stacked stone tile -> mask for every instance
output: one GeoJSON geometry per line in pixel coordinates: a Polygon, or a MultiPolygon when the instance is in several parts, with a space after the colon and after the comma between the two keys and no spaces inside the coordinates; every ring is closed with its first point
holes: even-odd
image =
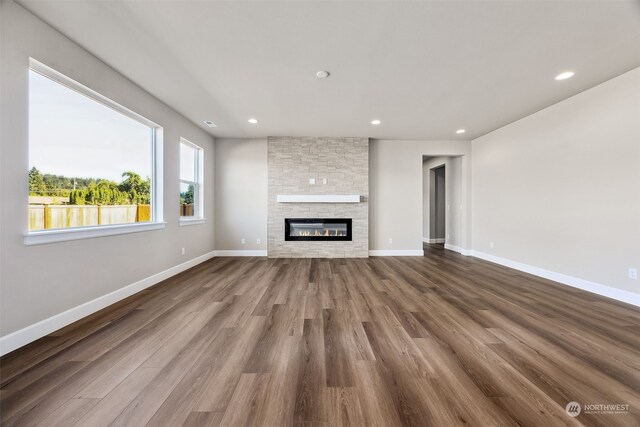
{"type": "Polygon", "coordinates": [[[368,193],[369,143],[368,138],[292,137],[268,137],[268,256],[273,258],[284,257],[318,257],[323,258],[368,257],[368,193]],[[284,218],[311,218],[352,218],[353,241],[284,241],[284,218]],[[361,196],[361,203],[276,203],[277,194],[357,194],[361,196]],[[316,178],[316,185],[309,184],[309,178],[316,178]],[[322,178],[327,178],[327,184],[323,185],[322,178]]]}

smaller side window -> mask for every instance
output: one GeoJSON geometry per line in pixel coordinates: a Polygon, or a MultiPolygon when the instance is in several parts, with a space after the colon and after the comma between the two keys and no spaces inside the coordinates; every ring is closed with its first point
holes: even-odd
{"type": "Polygon", "coordinates": [[[181,139],[180,146],[180,220],[204,219],[203,198],[203,149],[200,147],[184,139],[181,139]]]}

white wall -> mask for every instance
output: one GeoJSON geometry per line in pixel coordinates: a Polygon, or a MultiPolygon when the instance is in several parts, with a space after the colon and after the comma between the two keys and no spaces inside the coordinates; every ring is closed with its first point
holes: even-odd
{"type": "Polygon", "coordinates": [[[423,156],[460,156],[455,167],[460,173],[460,191],[459,195],[461,208],[460,229],[460,240],[455,239],[461,249],[470,248],[470,229],[471,145],[469,141],[414,141],[392,140],[370,140],[370,246],[372,250],[399,251],[422,251],[423,213],[423,156]]]}
{"type": "Polygon", "coordinates": [[[628,267],[640,268],[640,67],[473,141],[473,251],[489,254],[629,292],[640,293],[640,281],[628,279],[628,267]],[[490,248],[489,241],[494,241],[494,249],[490,248]]]}
{"type": "Polygon", "coordinates": [[[1,73],[2,97],[0,157],[1,240],[1,318],[0,335],[4,336],[182,263],[214,250],[213,140],[209,135],[96,58],[13,2],[2,2],[1,73]],[[28,69],[30,56],[46,64],[162,126],[164,147],[164,212],[166,229],[122,235],[27,247],[23,243],[23,233],[27,231],[28,120],[28,69]],[[179,137],[184,137],[205,149],[205,224],[183,227],[178,226],[179,163],[179,137]],[[186,247],[186,255],[181,255],[181,247],[186,247]]]}
{"type": "Polygon", "coordinates": [[[216,212],[215,216],[216,244],[216,250],[267,250],[267,139],[217,139],[215,145],[216,160],[215,173],[216,212]],[[241,238],[246,238],[246,245],[241,244],[241,238]],[[256,244],[258,238],[262,243],[256,244]]]}
{"type": "MultiPolygon", "coordinates": [[[[471,145],[469,141],[408,141],[370,140],[369,182],[370,186],[369,233],[369,246],[371,250],[422,251],[423,186],[422,171],[423,155],[436,156],[459,156],[448,160],[450,173],[449,182],[461,182],[449,190],[451,197],[460,201],[461,211],[449,220],[449,224],[458,224],[456,230],[450,233],[452,238],[451,243],[465,249],[470,247],[469,214],[471,145]],[[389,236],[393,239],[393,244],[388,243],[389,236]]],[[[216,250],[240,250],[265,249],[264,245],[256,246],[254,239],[263,232],[268,217],[262,203],[255,200],[266,200],[267,189],[265,173],[267,162],[266,156],[267,144],[266,139],[228,139],[216,141],[216,250]],[[242,237],[247,239],[247,245],[239,244],[242,237]],[[240,231],[247,227],[250,231],[246,232],[240,231]]]]}

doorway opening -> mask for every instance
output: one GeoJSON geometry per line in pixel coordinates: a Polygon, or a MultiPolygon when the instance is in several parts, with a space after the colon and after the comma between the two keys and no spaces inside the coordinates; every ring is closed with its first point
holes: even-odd
{"type": "Polygon", "coordinates": [[[464,212],[466,192],[464,185],[463,173],[464,169],[464,156],[431,156],[423,155],[423,198],[422,215],[423,219],[422,228],[423,249],[426,255],[428,249],[437,250],[446,249],[461,253],[466,245],[465,240],[467,230],[465,225],[466,217],[464,212]]]}
{"type": "Polygon", "coordinates": [[[429,179],[428,204],[429,215],[424,220],[425,233],[427,243],[444,245],[446,238],[446,166],[443,164],[428,168],[429,179]]]}

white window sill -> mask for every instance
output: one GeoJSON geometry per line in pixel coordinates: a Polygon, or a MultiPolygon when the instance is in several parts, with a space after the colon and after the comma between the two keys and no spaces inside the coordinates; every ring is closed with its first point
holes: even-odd
{"type": "Polygon", "coordinates": [[[139,223],[101,226],[97,227],[88,227],[52,230],[36,231],[24,234],[24,244],[29,246],[84,239],[132,233],[161,229],[165,228],[166,222],[151,222],[149,223],[139,223]]]}
{"type": "Polygon", "coordinates": [[[206,220],[205,218],[196,218],[190,219],[183,217],[181,217],[179,224],[181,226],[187,226],[194,225],[203,224],[207,221],[206,220]]]}

